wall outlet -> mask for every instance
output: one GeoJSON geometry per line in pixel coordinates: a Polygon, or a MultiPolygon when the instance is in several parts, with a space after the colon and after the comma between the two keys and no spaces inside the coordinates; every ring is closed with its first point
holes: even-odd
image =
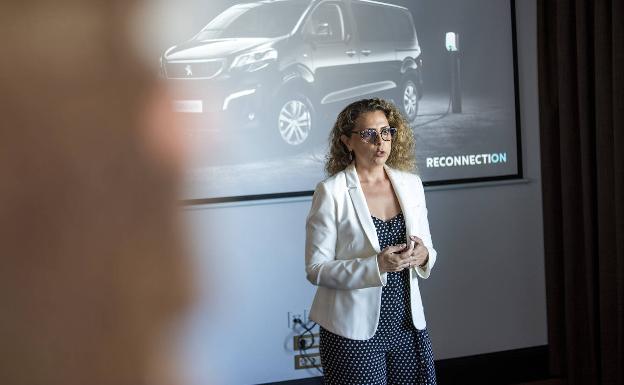
{"type": "Polygon", "coordinates": [[[297,355],[294,357],[295,363],[295,369],[308,369],[317,367],[321,367],[320,353],[313,353],[315,354],[297,355]]]}
{"type": "Polygon", "coordinates": [[[300,345],[300,341],[304,341],[305,345],[304,346],[305,349],[314,348],[319,348],[320,337],[318,333],[313,333],[314,339],[308,332],[304,335],[295,335],[293,338],[293,350],[297,351],[301,348],[300,345]]]}
{"type": "Polygon", "coordinates": [[[296,319],[302,320],[303,324],[307,324],[308,320],[308,310],[304,310],[301,312],[289,312],[287,313],[288,317],[288,326],[289,330],[294,328],[296,324],[294,321],[296,319]]]}

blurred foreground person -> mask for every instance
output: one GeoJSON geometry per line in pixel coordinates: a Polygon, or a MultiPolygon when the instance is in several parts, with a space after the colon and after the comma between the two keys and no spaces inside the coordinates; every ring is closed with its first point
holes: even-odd
{"type": "Polygon", "coordinates": [[[0,62],[0,108],[3,116],[0,131],[0,305],[0,383],[4,385],[39,384],[53,385],[142,384],[175,383],[166,352],[168,332],[189,301],[188,262],[181,247],[177,198],[182,151],[180,142],[174,135],[174,120],[164,92],[134,53],[129,32],[134,1],[5,1],[0,4],[0,31],[3,38],[3,58],[0,62]]]}

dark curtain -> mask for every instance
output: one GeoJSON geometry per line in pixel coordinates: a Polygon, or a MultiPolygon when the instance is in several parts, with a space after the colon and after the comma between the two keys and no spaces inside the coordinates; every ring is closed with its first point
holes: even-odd
{"type": "Polygon", "coordinates": [[[572,0],[568,1],[538,1],[538,56],[542,173],[549,342],[551,371],[571,385],[624,384],[624,84],[624,0],[572,0]]]}

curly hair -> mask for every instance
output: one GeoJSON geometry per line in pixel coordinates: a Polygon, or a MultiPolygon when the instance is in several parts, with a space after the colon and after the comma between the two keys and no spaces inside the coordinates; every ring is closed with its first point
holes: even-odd
{"type": "Polygon", "coordinates": [[[326,157],[325,170],[329,177],[345,169],[352,161],[350,153],[341,140],[341,135],[349,135],[351,130],[355,128],[357,118],[363,113],[377,111],[383,111],[390,125],[397,128],[397,135],[392,141],[391,151],[386,163],[393,168],[405,171],[416,171],[414,135],[409,125],[397,108],[390,102],[380,98],[373,98],[359,100],[348,105],[339,113],[331,131],[329,139],[329,152],[326,157]]]}

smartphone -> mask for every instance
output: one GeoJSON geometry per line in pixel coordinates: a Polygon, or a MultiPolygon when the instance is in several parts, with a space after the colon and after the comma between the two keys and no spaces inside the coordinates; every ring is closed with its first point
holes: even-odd
{"type": "Polygon", "coordinates": [[[408,239],[406,243],[406,247],[399,251],[393,253],[396,254],[400,254],[404,252],[409,249],[410,246],[413,241],[410,239],[408,239]]]}

